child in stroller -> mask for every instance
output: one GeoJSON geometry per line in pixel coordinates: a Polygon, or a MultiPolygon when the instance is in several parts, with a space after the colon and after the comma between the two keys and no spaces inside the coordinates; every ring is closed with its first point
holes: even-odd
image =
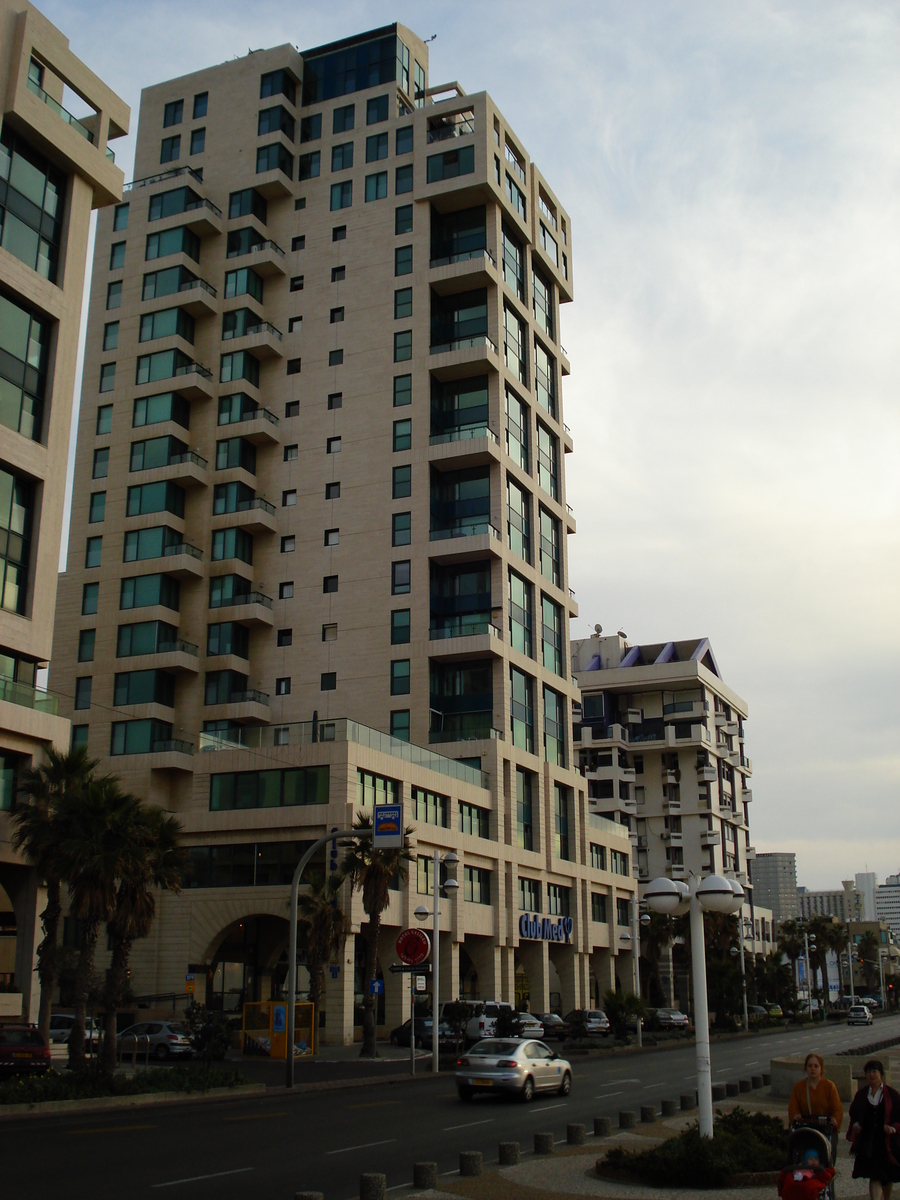
{"type": "Polygon", "coordinates": [[[785,1200],[834,1200],[834,1190],[833,1181],[835,1174],[832,1143],[826,1132],[828,1124],[827,1119],[823,1119],[825,1129],[818,1128],[819,1118],[808,1118],[804,1121],[795,1122],[788,1139],[789,1164],[780,1172],[778,1183],[778,1195],[785,1200]]]}

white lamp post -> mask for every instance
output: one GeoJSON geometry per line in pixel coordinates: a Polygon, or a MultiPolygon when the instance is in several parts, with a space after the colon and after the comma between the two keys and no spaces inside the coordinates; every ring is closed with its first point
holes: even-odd
{"type": "MultiPolygon", "coordinates": [[[[435,850],[433,858],[433,885],[434,905],[432,913],[424,906],[418,906],[413,912],[417,920],[424,921],[430,914],[433,918],[432,977],[433,982],[432,1047],[432,1072],[436,1075],[439,1071],[439,997],[440,975],[439,935],[440,929],[440,891],[456,891],[459,886],[457,879],[449,879],[440,884],[440,863],[455,864],[459,861],[458,855],[452,851],[441,857],[439,850],[435,850]]],[[[414,1011],[412,1015],[414,1029],[414,1011]]]]}
{"type": "Polygon", "coordinates": [[[704,910],[729,914],[739,910],[745,894],[739,884],[721,876],[712,875],[704,878],[692,876],[689,889],[679,881],[661,877],[651,882],[645,890],[644,899],[654,912],[676,914],[690,910],[692,974],[695,1010],[695,1037],[700,1133],[702,1137],[713,1138],[713,1122],[709,1028],[703,917],[704,910]]]}

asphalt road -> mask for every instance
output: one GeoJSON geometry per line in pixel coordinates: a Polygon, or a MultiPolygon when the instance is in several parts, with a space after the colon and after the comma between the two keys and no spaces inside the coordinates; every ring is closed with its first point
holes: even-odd
{"type": "MultiPolygon", "coordinates": [[[[356,1200],[359,1174],[366,1171],[385,1172],[389,1189],[410,1183],[413,1161],[438,1161],[440,1173],[454,1173],[460,1150],[481,1150],[487,1162],[496,1159],[498,1141],[516,1140],[530,1150],[534,1132],[551,1131],[563,1141],[567,1122],[592,1123],[593,1116],[617,1116],[617,1111],[676,1097],[695,1086],[694,1047],[689,1043],[675,1050],[647,1049],[638,1054],[574,1062],[574,1086],[569,1098],[540,1094],[530,1106],[488,1096],[465,1105],[458,1100],[451,1074],[394,1084],[378,1083],[379,1073],[372,1075],[372,1086],[206,1103],[126,1110],[107,1114],[28,1118],[0,1124],[3,1196],[18,1200],[37,1195],[72,1200],[121,1200],[121,1196],[234,1200],[265,1195],[268,1200],[291,1200],[296,1190],[319,1190],[330,1200],[356,1200]]],[[[770,1058],[814,1048],[832,1052],[900,1035],[900,1015],[879,1019],[872,1028],[839,1026],[810,1033],[802,1030],[771,1033],[712,1046],[713,1081],[733,1080],[766,1070],[770,1058]]]]}

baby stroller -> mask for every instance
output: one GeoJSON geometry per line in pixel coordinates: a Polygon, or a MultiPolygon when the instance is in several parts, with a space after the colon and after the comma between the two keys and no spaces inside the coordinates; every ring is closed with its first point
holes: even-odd
{"type": "Polygon", "coordinates": [[[827,1118],[807,1117],[795,1121],[788,1138],[789,1163],[781,1172],[778,1183],[778,1194],[785,1200],[835,1200],[834,1184],[837,1132],[827,1118]]]}

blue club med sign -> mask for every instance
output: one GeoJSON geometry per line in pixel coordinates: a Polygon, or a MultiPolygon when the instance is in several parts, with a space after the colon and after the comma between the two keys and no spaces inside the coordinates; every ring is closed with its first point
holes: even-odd
{"type": "Polygon", "coordinates": [[[519,930],[520,936],[527,938],[569,943],[573,927],[573,919],[569,917],[561,917],[555,922],[548,918],[535,915],[522,914],[519,923],[519,930]]]}

